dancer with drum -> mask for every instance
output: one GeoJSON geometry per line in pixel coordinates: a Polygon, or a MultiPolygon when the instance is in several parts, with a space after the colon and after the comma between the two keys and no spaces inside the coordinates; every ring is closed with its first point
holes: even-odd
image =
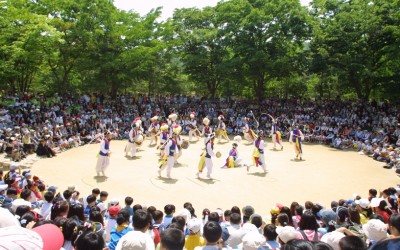
{"type": "Polygon", "coordinates": [[[151,118],[152,123],[151,124],[148,129],[150,137],[150,143],[149,145],[151,146],[153,142],[153,140],[155,141],[155,145],[159,144],[158,143],[158,137],[160,128],[159,121],[158,123],[159,117],[157,116],[155,116],[151,118]]]}
{"type": "Polygon", "coordinates": [[[125,156],[128,156],[129,152],[131,153],[131,157],[134,158],[136,158],[136,150],[138,145],[142,145],[141,144],[143,141],[143,137],[141,133],[140,135],[140,130],[138,123],[134,123],[133,122],[132,127],[129,133],[129,138],[128,143],[125,149],[125,156]]]}
{"type": "Polygon", "coordinates": [[[289,141],[292,145],[294,142],[294,148],[296,155],[296,159],[300,157],[300,160],[302,160],[302,142],[304,139],[304,135],[297,125],[292,124],[292,130],[290,133],[289,141]]]}
{"type": "Polygon", "coordinates": [[[179,150],[177,142],[178,137],[181,130],[180,126],[172,129],[173,133],[172,134],[172,138],[169,138],[165,146],[165,152],[159,168],[158,173],[159,177],[161,177],[161,173],[166,167],[167,171],[167,178],[171,180],[171,171],[175,163],[175,157],[178,153],[179,155],[179,150]]]}
{"type": "Polygon", "coordinates": [[[190,120],[188,125],[189,129],[189,142],[193,140],[192,139],[193,135],[197,136],[197,133],[199,133],[199,131],[197,127],[197,122],[195,116],[195,112],[191,112],[190,116],[190,120]]]}
{"type": "MultiPolygon", "coordinates": [[[[265,174],[268,170],[268,169],[265,162],[264,150],[266,145],[264,139],[264,131],[260,130],[258,133],[258,138],[254,141],[254,145],[255,147],[253,153],[253,161],[255,166],[258,167],[258,166],[262,167],[262,168],[265,174]]],[[[247,172],[249,172],[250,168],[250,166],[247,166],[247,172]]]]}
{"type": "Polygon", "coordinates": [[[111,154],[110,147],[110,141],[111,135],[110,131],[106,131],[104,138],[102,138],[100,145],[100,151],[99,153],[97,162],[96,167],[97,176],[100,176],[100,172],[104,177],[105,175],[105,171],[109,165],[109,159],[111,154]]]}
{"type": "Polygon", "coordinates": [[[216,153],[214,151],[214,145],[215,133],[211,133],[206,139],[205,147],[206,146],[205,152],[202,153],[198,167],[198,171],[196,174],[197,178],[200,178],[200,176],[205,166],[207,169],[207,178],[212,179],[214,179],[211,177],[213,165],[212,158],[216,156],[218,159],[221,155],[220,151],[216,153]]]}
{"type": "Polygon", "coordinates": [[[222,142],[221,141],[221,137],[222,137],[229,142],[229,140],[226,129],[226,124],[225,126],[224,119],[225,119],[223,115],[219,115],[218,118],[219,122],[217,127],[216,134],[218,139],[218,143],[222,142]]]}

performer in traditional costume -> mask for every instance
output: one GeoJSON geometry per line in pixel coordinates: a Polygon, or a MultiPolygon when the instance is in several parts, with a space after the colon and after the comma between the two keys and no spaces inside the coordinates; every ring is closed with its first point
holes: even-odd
{"type": "Polygon", "coordinates": [[[173,128],[177,125],[178,125],[178,122],[177,121],[178,115],[174,113],[171,113],[168,117],[168,118],[167,122],[170,130],[169,132],[172,136],[173,132],[173,128]]]}
{"type": "MultiPolygon", "coordinates": [[[[253,162],[256,167],[260,166],[263,170],[265,174],[268,170],[268,169],[265,162],[264,150],[266,146],[264,139],[263,140],[264,135],[264,131],[260,130],[258,133],[258,138],[254,141],[254,145],[255,147],[253,153],[253,162]]],[[[250,168],[250,166],[247,166],[247,172],[249,172],[250,168]]]]}
{"type": "Polygon", "coordinates": [[[182,156],[182,146],[183,140],[180,135],[181,131],[182,131],[182,127],[178,125],[174,125],[176,126],[173,129],[173,133],[175,136],[175,138],[178,150],[176,151],[175,156],[175,164],[178,164],[177,160],[182,156]]]}
{"type": "Polygon", "coordinates": [[[142,121],[140,117],[139,117],[135,118],[135,119],[133,123],[135,123],[137,125],[139,133],[142,134],[144,134],[144,128],[142,126],[142,121]]]}
{"type": "Polygon", "coordinates": [[[105,175],[105,171],[109,165],[109,158],[111,153],[110,148],[110,143],[111,133],[108,131],[106,131],[106,132],[103,139],[101,140],[100,147],[100,151],[99,153],[97,162],[96,167],[97,176],[100,176],[100,172],[104,177],[105,175]]]}
{"type": "Polygon", "coordinates": [[[200,176],[205,166],[207,169],[207,178],[212,179],[211,175],[213,166],[212,157],[218,156],[219,155],[220,157],[220,152],[215,153],[214,150],[214,143],[215,133],[211,133],[206,139],[205,147],[205,151],[202,153],[198,167],[198,171],[196,174],[197,178],[200,178],[200,176]]]}
{"type": "Polygon", "coordinates": [[[222,168],[231,168],[238,167],[242,166],[241,162],[242,160],[243,159],[239,158],[239,152],[237,149],[238,145],[237,143],[233,143],[232,145],[232,149],[229,151],[229,155],[227,158],[225,163],[222,168]]]}
{"type": "Polygon", "coordinates": [[[195,112],[191,112],[190,116],[190,120],[188,125],[189,127],[189,142],[193,140],[192,139],[193,135],[197,136],[198,131],[196,118],[195,117],[195,112]]]}
{"type": "Polygon", "coordinates": [[[281,133],[279,130],[279,128],[276,121],[274,119],[272,120],[273,124],[271,128],[271,131],[270,136],[272,137],[272,141],[274,145],[274,149],[276,149],[276,144],[279,144],[281,146],[281,150],[283,150],[283,146],[282,142],[281,133]]]}
{"type": "Polygon", "coordinates": [[[158,149],[159,147],[160,151],[160,158],[163,159],[164,154],[165,144],[167,141],[169,137],[169,135],[168,130],[169,132],[168,125],[166,123],[162,123],[160,129],[161,130],[160,137],[160,145],[156,148],[158,149]]]}
{"type": "Polygon", "coordinates": [[[225,122],[224,124],[224,117],[223,115],[219,115],[218,118],[219,121],[216,132],[218,140],[218,143],[222,142],[221,141],[221,137],[222,137],[229,142],[229,138],[227,134],[225,122]]]}
{"type": "Polygon", "coordinates": [[[132,127],[129,133],[129,139],[125,149],[125,155],[128,156],[129,152],[131,153],[131,157],[136,157],[136,153],[137,145],[140,145],[143,141],[143,137],[139,129],[140,129],[138,123],[134,123],[133,122],[132,127]]]}
{"type": "Polygon", "coordinates": [[[210,125],[209,127],[210,121],[206,116],[203,120],[203,126],[204,124],[202,131],[202,136],[204,136],[204,143],[207,143],[208,139],[212,133],[212,129],[210,125]]]}
{"type": "Polygon", "coordinates": [[[161,173],[166,167],[167,169],[167,178],[171,179],[171,171],[175,163],[175,158],[176,154],[179,154],[178,144],[177,143],[177,139],[179,135],[181,129],[177,128],[174,128],[173,131],[172,138],[169,138],[165,146],[165,152],[159,168],[158,173],[159,177],[161,177],[161,173]]]}
{"type": "Polygon", "coordinates": [[[296,155],[296,159],[299,158],[302,160],[302,152],[303,154],[302,147],[302,142],[304,139],[304,135],[300,129],[299,130],[298,126],[293,125],[292,127],[292,131],[290,133],[289,141],[292,145],[294,142],[294,147],[296,155]]]}
{"type": "Polygon", "coordinates": [[[150,138],[150,144],[148,145],[152,145],[154,139],[156,146],[158,143],[158,139],[160,127],[159,122],[158,123],[159,117],[157,116],[155,116],[151,118],[152,123],[151,124],[148,129],[150,138]]]}
{"type": "Polygon", "coordinates": [[[252,143],[257,139],[257,135],[256,134],[251,128],[250,118],[246,117],[245,120],[245,125],[243,129],[244,138],[248,141],[252,143]]]}

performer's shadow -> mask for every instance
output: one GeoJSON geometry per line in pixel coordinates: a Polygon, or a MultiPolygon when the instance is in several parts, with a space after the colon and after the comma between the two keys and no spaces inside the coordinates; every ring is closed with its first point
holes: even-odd
{"type": "Polygon", "coordinates": [[[251,175],[260,177],[264,177],[269,173],[267,172],[252,172],[254,173],[249,173],[249,175],[251,175]]]}
{"type": "Polygon", "coordinates": [[[174,168],[187,167],[189,166],[186,164],[179,163],[175,163],[174,166],[174,168]]]}
{"type": "Polygon", "coordinates": [[[93,178],[95,179],[97,183],[100,183],[104,182],[109,178],[106,176],[94,176],[93,178]]]}
{"type": "Polygon", "coordinates": [[[134,157],[130,156],[126,156],[124,157],[128,159],[126,160],[136,160],[141,159],[141,156],[136,156],[134,157]]]}
{"type": "Polygon", "coordinates": [[[148,147],[153,148],[157,146],[157,144],[151,144],[153,145],[149,145],[148,147]]]}
{"type": "Polygon", "coordinates": [[[177,183],[178,180],[173,178],[169,179],[171,178],[162,177],[158,177],[159,180],[163,181],[163,183],[169,184],[173,184],[177,183]]]}
{"type": "Polygon", "coordinates": [[[196,179],[204,183],[209,184],[213,184],[217,182],[219,180],[215,179],[198,178],[196,179]]]}
{"type": "Polygon", "coordinates": [[[290,161],[295,162],[301,162],[305,161],[305,159],[301,159],[301,160],[297,158],[293,158],[295,159],[291,159],[290,161]]]}

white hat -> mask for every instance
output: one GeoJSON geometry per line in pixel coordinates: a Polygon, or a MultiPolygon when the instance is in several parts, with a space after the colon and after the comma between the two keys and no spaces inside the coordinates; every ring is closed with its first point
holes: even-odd
{"type": "Polygon", "coordinates": [[[182,130],[182,127],[178,125],[177,125],[173,127],[173,133],[177,135],[179,135],[182,130]]]}
{"type": "Polygon", "coordinates": [[[256,231],[251,231],[244,235],[243,239],[242,237],[243,246],[243,250],[256,250],[262,246],[265,241],[265,239],[263,235],[256,231]]]}
{"type": "Polygon", "coordinates": [[[2,184],[4,185],[0,185],[0,192],[5,190],[9,187],[8,186],[7,184],[2,184]]]}
{"type": "Polygon", "coordinates": [[[368,207],[370,204],[369,200],[367,198],[363,198],[359,200],[354,201],[356,202],[354,203],[360,206],[365,209],[368,208],[368,207]]]}
{"type": "Polygon", "coordinates": [[[340,250],[339,243],[340,240],[345,236],[343,233],[334,231],[332,232],[326,233],[326,234],[322,236],[321,241],[326,243],[331,246],[334,250],[340,250]]]}
{"type": "Polygon", "coordinates": [[[182,216],[185,220],[185,222],[189,221],[190,217],[191,219],[191,214],[189,210],[185,208],[184,208],[178,212],[174,214],[174,217],[178,216],[182,216]]]}
{"type": "Polygon", "coordinates": [[[106,210],[107,209],[106,205],[102,202],[100,203],[98,203],[97,206],[100,210],[100,212],[102,212],[106,210]]]}
{"type": "Polygon", "coordinates": [[[370,219],[367,223],[363,225],[363,230],[369,240],[374,241],[378,241],[384,239],[388,237],[387,232],[387,226],[385,223],[378,219],[370,219]]]}
{"type": "Polygon", "coordinates": [[[0,224],[0,228],[2,228],[14,226],[19,226],[20,228],[20,224],[19,222],[9,210],[4,208],[0,207],[0,219],[1,217],[0,224]]]}
{"type": "Polygon", "coordinates": [[[195,218],[190,219],[187,223],[187,229],[193,233],[198,233],[200,231],[202,224],[202,223],[199,219],[195,218]]]}
{"type": "Polygon", "coordinates": [[[209,125],[210,121],[206,116],[203,120],[203,124],[208,125],[209,125]]]}
{"type": "Polygon", "coordinates": [[[381,198],[372,198],[371,201],[370,206],[373,207],[378,207],[381,201],[385,199],[381,198]]]}
{"type": "Polygon", "coordinates": [[[288,242],[295,239],[301,239],[301,236],[299,232],[297,231],[292,227],[283,227],[278,234],[278,238],[284,243],[286,244],[288,242]]]}
{"type": "Polygon", "coordinates": [[[31,207],[32,204],[28,201],[26,201],[22,199],[17,199],[13,201],[12,204],[12,209],[15,213],[16,209],[20,206],[25,205],[29,207],[31,207]]]}
{"type": "MultiPolygon", "coordinates": [[[[152,247],[147,245],[148,240],[147,239],[148,235],[137,231],[133,231],[129,232],[121,238],[117,248],[115,249],[134,250],[146,250],[151,249],[151,248],[152,247]]],[[[153,248],[154,250],[154,245],[153,243],[152,250],[153,248]]]]}
{"type": "Polygon", "coordinates": [[[176,121],[177,117],[177,114],[173,113],[171,113],[168,117],[170,120],[175,121],[176,121]]]}

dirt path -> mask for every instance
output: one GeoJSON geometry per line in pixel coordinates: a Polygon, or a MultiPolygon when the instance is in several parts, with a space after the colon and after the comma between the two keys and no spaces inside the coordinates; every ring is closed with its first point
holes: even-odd
{"type": "MultiPolygon", "coordinates": [[[[351,199],[354,192],[366,198],[369,188],[384,189],[390,186],[395,186],[399,181],[395,173],[391,170],[382,169],[382,163],[374,161],[370,158],[352,151],[339,151],[325,146],[305,144],[303,148],[305,161],[294,161],[294,151],[291,145],[285,141],[283,151],[273,151],[271,143],[267,143],[266,160],[270,170],[268,174],[263,174],[261,170],[253,167],[248,174],[245,168],[221,169],[233,141],[229,143],[215,145],[215,151],[222,152],[222,157],[214,160],[213,180],[205,179],[205,172],[202,179],[197,179],[195,175],[203,142],[192,143],[179,160],[180,164],[172,170],[172,180],[165,178],[159,178],[157,174],[158,160],[156,148],[148,146],[150,140],[146,140],[138,153],[139,159],[129,159],[124,156],[124,148],[127,141],[111,141],[111,147],[112,153],[110,166],[106,172],[108,179],[95,178],[96,155],[99,150],[99,145],[84,146],[61,153],[55,158],[38,160],[32,167],[33,173],[42,177],[47,183],[58,186],[60,193],[72,184],[84,195],[89,193],[94,186],[109,192],[109,198],[119,198],[122,203],[125,196],[133,196],[134,204],[153,205],[158,209],[163,210],[164,205],[171,203],[175,205],[179,211],[183,206],[183,202],[191,201],[199,217],[203,208],[208,208],[213,212],[216,208],[229,209],[234,205],[241,207],[249,204],[253,206],[256,212],[264,216],[268,215],[271,207],[278,202],[288,206],[293,200],[303,204],[308,200],[330,206],[331,200],[346,199],[351,199]]],[[[246,163],[250,163],[253,147],[242,140],[238,147],[241,157],[246,163]]]]}

